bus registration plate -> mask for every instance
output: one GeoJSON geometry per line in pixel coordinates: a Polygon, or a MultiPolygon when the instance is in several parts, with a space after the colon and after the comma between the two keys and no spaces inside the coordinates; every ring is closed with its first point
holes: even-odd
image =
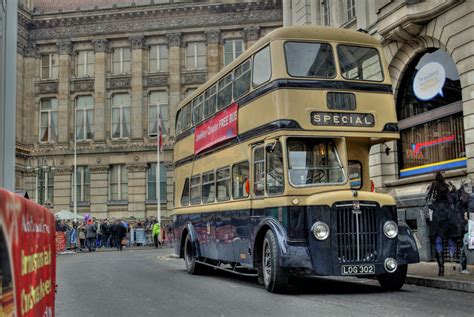
{"type": "Polygon", "coordinates": [[[342,275],[356,275],[371,274],[375,274],[375,265],[371,264],[373,265],[342,265],[341,270],[342,275]]]}

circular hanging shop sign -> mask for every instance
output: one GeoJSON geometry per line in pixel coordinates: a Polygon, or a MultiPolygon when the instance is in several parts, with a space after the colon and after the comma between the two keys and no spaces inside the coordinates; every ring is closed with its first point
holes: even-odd
{"type": "Polygon", "coordinates": [[[413,81],[413,90],[417,98],[421,100],[425,101],[429,100],[433,98],[437,95],[443,96],[442,88],[443,88],[446,79],[444,67],[439,63],[435,62],[431,62],[426,64],[417,72],[413,81]]]}

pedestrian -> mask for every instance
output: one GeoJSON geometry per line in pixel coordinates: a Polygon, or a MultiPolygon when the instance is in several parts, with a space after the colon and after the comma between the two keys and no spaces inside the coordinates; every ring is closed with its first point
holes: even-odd
{"type": "Polygon", "coordinates": [[[97,228],[92,219],[90,219],[89,218],[88,223],[86,226],[86,233],[87,247],[89,251],[90,252],[91,252],[95,251],[96,247],[96,240],[97,228]]]}
{"type": "Polygon", "coordinates": [[[102,234],[101,230],[102,224],[101,222],[97,222],[97,228],[96,243],[96,247],[99,248],[101,247],[102,239],[102,234]]]}
{"type": "Polygon", "coordinates": [[[123,240],[125,239],[127,231],[124,225],[118,220],[117,219],[114,225],[113,226],[113,230],[112,228],[116,249],[122,251],[123,249],[123,240]]]}
{"type": "Polygon", "coordinates": [[[161,247],[161,243],[159,238],[161,229],[158,221],[155,221],[152,228],[152,233],[155,246],[155,248],[158,248],[159,244],[161,247]]]}
{"type": "Polygon", "coordinates": [[[71,248],[75,251],[73,252],[77,252],[77,238],[78,240],[77,228],[76,224],[73,224],[72,229],[70,233],[70,242],[71,248]]]}
{"type": "Polygon", "coordinates": [[[444,247],[446,240],[448,244],[448,248],[451,259],[453,258],[455,251],[455,241],[461,237],[462,232],[459,214],[462,207],[462,202],[460,202],[459,194],[453,185],[450,187],[444,179],[441,172],[436,172],[435,181],[430,185],[426,199],[429,203],[429,209],[433,210],[432,219],[430,223],[430,238],[435,247],[435,253],[438,265],[438,276],[444,276],[444,247]]]}
{"type": "Polygon", "coordinates": [[[82,251],[85,246],[85,242],[86,236],[85,229],[83,225],[82,224],[79,228],[79,232],[78,235],[80,244],[79,246],[79,250],[82,251]]]}
{"type": "Polygon", "coordinates": [[[102,240],[102,244],[101,247],[105,247],[108,246],[109,236],[109,228],[108,221],[106,218],[103,223],[101,225],[102,240]]]}

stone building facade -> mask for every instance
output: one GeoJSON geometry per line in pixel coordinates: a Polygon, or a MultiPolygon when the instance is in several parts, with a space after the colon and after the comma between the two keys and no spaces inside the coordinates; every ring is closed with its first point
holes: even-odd
{"type": "Polygon", "coordinates": [[[474,26],[474,1],[450,0],[356,0],[289,0],[283,2],[284,25],[300,24],[315,24],[336,26],[364,31],[380,39],[383,45],[396,100],[401,140],[385,145],[373,146],[370,158],[370,174],[379,192],[386,192],[397,198],[399,214],[417,234],[421,244],[420,253],[423,259],[431,258],[427,227],[427,211],[424,207],[427,188],[434,177],[435,171],[442,171],[448,180],[458,186],[462,183],[468,183],[468,192],[472,192],[474,177],[474,26]],[[421,94],[416,82],[428,61],[435,64],[444,75],[433,79],[439,90],[425,95],[421,94]],[[385,154],[386,146],[390,148],[389,156],[385,154]]]}
{"type": "Polygon", "coordinates": [[[82,213],[90,212],[96,219],[119,217],[143,219],[157,214],[156,173],[157,151],[157,104],[159,104],[163,124],[164,148],[160,162],[161,204],[163,219],[167,219],[172,208],[173,170],[172,166],[175,110],[180,100],[204,82],[259,38],[282,24],[282,4],[280,0],[264,1],[223,0],[219,1],[163,0],[131,1],[119,0],[71,1],[25,0],[20,2],[18,21],[17,81],[16,187],[27,191],[31,198],[42,204],[49,204],[56,211],[73,208],[73,182],[74,148],[77,152],[77,212],[82,213]]]}

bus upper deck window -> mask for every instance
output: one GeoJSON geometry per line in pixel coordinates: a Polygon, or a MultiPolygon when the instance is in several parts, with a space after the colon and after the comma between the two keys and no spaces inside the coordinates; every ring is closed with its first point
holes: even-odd
{"type": "Polygon", "coordinates": [[[217,105],[218,109],[222,109],[228,105],[232,102],[232,73],[221,79],[218,83],[218,90],[217,105]]]}
{"type": "Polygon", "coordinates": [[[183,131],[191,127],[192,123],[191,112],[191,103],[188,103],[187,105],[183,107],[181,111],[182,111],[183,115],[182,122],[182,129],[183,131]]]}
{"type": "Polygon", "coordinates": [[[267,178],[266,183],[267,189],[267,193],[271,195],[274,194],[279,194],[283,193],[284,187],[284,180],[283,159],[281,143],[277,142],[270,148],[272,149],[269,153],[267,150],[267,175],[266,173],[267,178]]]}
{"type": "Polygon", "coordinates": [[[204,116],[206,118],[211,115],[216,111],[217,95],[217,87],[218,86],[214,85],[208,89],[206,90],[205,95],[204,116]]]}
{"type": "Polygon", "coordinates": [[[336,74],[334,60],[331,46],[329,44],[310,42],[287,42],[285,45],[285,54],[288,74],[291,76],[302,77],[310,77],[333,78],[336,74]]]}
{"type": "Polygon", "coordinates": [[[289,170],[289,177],[290,183],[294,186],[302,186],[330,184],[341,184],[345,182],[345,176],[344,169],[340,161],[335,144],[332,140],[309,138],[289,138],[287,143],[288,147],[289,170]]]}
{"type": "Polygon", "coordinates": [[[192,112],[193,124],[196,124],[202,121],[204,112],[204,95],[201,95],[194,99],[194,100],[192,103],[192,112]]]}
{"type": "Polygon", "coordinates": [[[377,48],[343,45],[339,45],[337,49],[342,76],[346,79],[351,79],[373,81],[383,81],[383,76],[382,67],[379,54],[377,48]]]}
{"type": "Polygon", "coordinates": [[[270,50],[269,46],[268,46],[256,53],[253,59],[253,86],[257,86],[266,82],[271,79],[271,61],[270,50]]]}
{"type": "Polygon", "coordinates": [[[243,95],[247,93],[250,89],[251,72],[250,71],[250,60],[247,61],[238,66],[235,70],[234,73],[233,92],[234,100],[236,100],[243,95]]]}

